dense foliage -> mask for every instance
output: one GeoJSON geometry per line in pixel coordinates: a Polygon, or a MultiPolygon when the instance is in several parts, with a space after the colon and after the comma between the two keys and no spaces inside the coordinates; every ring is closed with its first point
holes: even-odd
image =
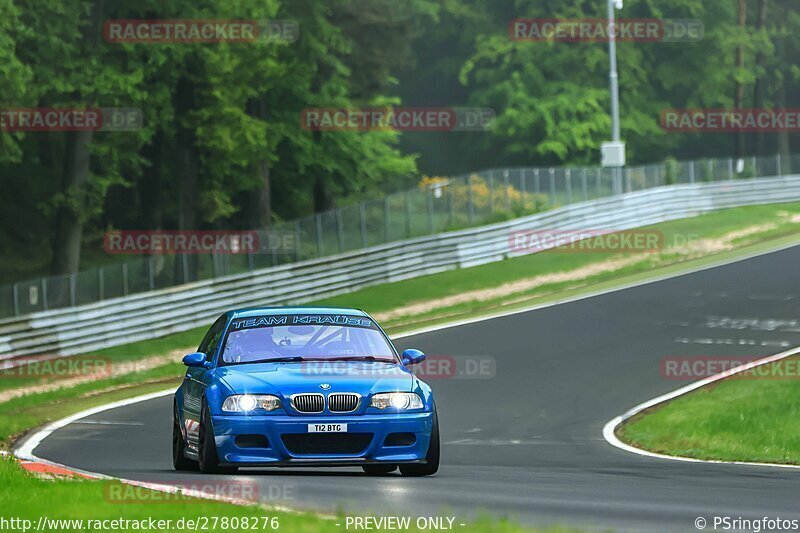
{"type": "MultiPolygon", "coordinates": [[[[452,174],[494,165],[596,164],[600,143],[609,137],[608,53],[605,43],[521,42],[509,39],[508,24],[518,17],[569,18],[605,16],[605,1],[561,0],[199,0],[74,0],[0,0],[0,109],[42,107],[141,108],[144,127],[136,131],[0,132],[0,190],[4,208],[0,213],[0,282],[73,270],[104,259],[98,245],[106,229],[208,229],[253,228],[319,211],[359,197],[414,185],[422,174],[452,174]],[[492,129],[478,132],[310,131],[301,127],[300,114],[309,107],[345,108],[389,105],[489,107],[498,115],[492,129]],[[104,23],[110,19],[225,20],[289,20],[299,25],[299,39],[209,43],[116,43],[103,38],[104,23]]],[[[701,19],[706,36],[698,43],[619,43],[622,133],[629,146],[629,161],[649,162],[671,157],[789,152],[791,135],[667,134],[658,125],[663,108],[798,107],[800,17],[791,0],[626,0],[621,18],[701,19]]]]}

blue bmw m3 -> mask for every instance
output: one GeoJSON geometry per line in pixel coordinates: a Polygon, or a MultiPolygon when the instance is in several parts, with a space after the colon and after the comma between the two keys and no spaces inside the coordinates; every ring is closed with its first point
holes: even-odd
{"type": "Polygon", "coordinates": [[[196,352],[182,358],[188,372],[174,397],[173,462],[176,470],[198,469],[205,473],[227,473],[242,467],[275,466],[361,466],[368,475],[386,474],[398,469],[405,476],[430,476],[438,471],[440,450],[436,407],[430,387],[408,369],[426,359],[422,351],[410,349],[399,355],[389,338],[372,317],[360,310],[339,308],[267,307],[229,311],[217,319],[208,331],[196,352]]]}

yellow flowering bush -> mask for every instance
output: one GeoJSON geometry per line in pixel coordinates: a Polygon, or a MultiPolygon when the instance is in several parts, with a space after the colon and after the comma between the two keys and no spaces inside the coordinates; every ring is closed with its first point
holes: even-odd
{"type": "Polygon", "coordinates": [[[504,186],[495,182],[491,191],[488,183],[480,176],[474,174],[468,177],[471,188],[465,183],[459,180],[455,181],[445,177],[436,177],[424,176],[417,185],[423,192],[433,187],[443,187],[445,194],[452,195],[455,210],[466,210],[471,197],[474,209],[479,210],[488,208],[491,202],[495,210],[500,211],[506,208],[506,196],[510,209],[517,214],[522,214],[541,211],[547,209],[547,199],[546,195],[523,192],[511,185],[504,186]]]}

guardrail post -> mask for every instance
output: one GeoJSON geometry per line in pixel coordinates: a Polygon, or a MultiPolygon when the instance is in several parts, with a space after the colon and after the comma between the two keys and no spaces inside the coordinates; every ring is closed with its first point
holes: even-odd
{"type": "Polygon", "coordinates": [[[521,171],[520,185],[523,199],[523,204],[524,206],[525,198],[527,195],[527,187],[526,176],[527,168],[523,168],[521,171]]]}
{"type": "MultiPolygon", "coordinates": [[[[148,257],[147,265],[148,263],[148,281],[150,290],[154,290],[155,286],[154,258],[152,255],[148,257]]],[[[214,254],[212,254],[212,265],[214,277],[216,277],[216,263],[214,254]]]]}
{"type": "Polygon", "coordinates": [[[433,190],[429,187],[426,192],[427,215],[428,217],[428,233],[431,234],[434,232],[433,210],[433,190]]]}
{"type": "Polygon", "coordinates": [[[535,167],[534,172],[534,190],[535,194],[539,194],[540,192],[540,182],[539,169],[535,167]]]}
{"type": "Polygon", "coordinates": [[[270,241],[271,257],[271,262],[272,266],[278,265],[278,239],[276,230],[274,224],[271,224],[269,229],[270,233],[270,241]]]}
{"type": "Polygon", "coordinates": [[[690,161],[688,166],[689,168],[689,179],[691,184],[695,183],[695,163],[694,161],[690,161]]]}
{"type": "Polygon", "coordinates": [[[597,194],[597,198],[601,198],[602,196],[602,169],[600,168],[595,168],[596,186],[597,194]]]}
{"type": "Polygon", "coordinates": [[[551,206],[555,205],[556,200],[555,187],[555,179],[554,177],[555,171],[554,167],[549,169],[550,185],[550,202],[551,206]]]}
{"type": "Polygon", "coordinates": [[[46,311],[48,310],[47,297],[47,287],[46,278],[42,278],[41,281],[42,303],[43,310],[46,311]]]}
{"type": "Polygon", "coordinates": [[[104,281],[103,268],[98,266],[98,294],[100,302],[104,299],[104,281]]]}
{"type": "MultiPolygon", "coordinates": [[[[188,258],[186,254],[181,254],[181,260],[182,276],[185,284],[189,282],[189,273],[188,258]]],[[[252,250],[248,250],[248,258],[249,268],[252,261],[252,250]]],[[[252,268],[249,269],[252,270],[252,268]]]]}
{"type": "Polygon", "coordinates": [[[404,202],[405,224],[405,230],[406,238],[409,238],[411,235],[411,224],[410,201],[410,191],[407,190],[404,195],[404,202]]]}
{"type": "Polygon", "coordinates": [[[494,197],[493,193],[494,179],[494,170],[490,170],[489,173],[488,183],[489,199],[489,207],[490,215],[494,213],[494,197]]]}
{"type": "Polygon", "coordinates": [[[19,316],[19,302],[18,285],[13,283],[12,288],[12,303],[14,314],[14,316],[19,316]]]}
{"type": "Polygon", "coordinates": [[[467,175],[467,187],[468,219],[470,225],[474,224],[474,202],[472,184],[472,174],[467,175]]]}
{"type": "Polygon", "coordinates": [[[449,193],[448,198],[449,206],[449,216],[448,227],[452,227],[455,223],[455,187],[452,181],[448,182],[448,186],[449,193]]]}
{"type": "Polygon", "coordinates": [[[503,173],[504,183],[504,192],[505,208],[507,211],[510,210],[510,206],[509,185],[510,185],[509,180],[509,173],[508,169],[504,169],[503,173]]]}
{"type": "Polygon", "coordinates": [[[567,168],[565,171],[565,176],[567,199],[567,204],[572,204],[572,196],[571,173],[571,169],[567,168]]]}
{"type": "Polygon", "coordinates": [[[294,243],[295,260],[298,261],[300,260],[300,225],[299,220],[296,219],[294,222],[294,243]]]}
{"type": "Polygon", "coordinates": [[[384,243],[388,243],[390,236],[389,229],[390,225],[389,196],[387,195],[384,199],[384,243]]]}
{"type": "MultiPolygon", "coordinates": [[[[359,203],[359,220],[360,234],[362,247],[367,247],[366,215],[365,210],[365,204],[362,202],[359,203]]],[[[343,238],[340,211],[337,209],[337,228],[339,243],[339,248],[340,252],[343,251],[343,238]]]]}
{"type": "Polygon", "coordinates": [[[783,175],[782,170],[781,154],[777,152],[776,157],[776,165],[777,173],[778,177],[783,175]]]}
{"type": "Polygon", "coordinates": [[[70,306],[74,307],[76,305],[77,297],[77,280],[76,273],[69,273],[69,282],[70,302],[70,306]]]}
{"type": "Polygon", "coordinates": [[[322,257],[323,253],[323,240],[322,229],[321,214],[317,213],[315,217],[316,237],[317,243],[318,257],[322,257]]]}
{"type": "Polygon", "coordinates": [[[335,217],[336,223],[336,247],[339,248],[339,253],[342,253],[344,250],[344,234],[342,231],[342,212],[339,208],[335,211],[336,215],[335,217]]]}
{"type": "Polygon", "coordinates": [[[733,164],[733,160],[732,158],[728,158],[728,167],[729,181],[731,181],[734,179],[733,164]]]}
{"type": "Polygon", "coordinates": [[[631,192],[632,190],[631,172],[630,167],[627,167],[623,170],[625,171],[626,181],[626,192],[631,192]]]}
{"type": "Polygon", "coordinates": [[[582,186],[583,197],[584,201],[588,200],[587,177],[587,171],[585,167],[584,167],[581,174],[582,186]]]}

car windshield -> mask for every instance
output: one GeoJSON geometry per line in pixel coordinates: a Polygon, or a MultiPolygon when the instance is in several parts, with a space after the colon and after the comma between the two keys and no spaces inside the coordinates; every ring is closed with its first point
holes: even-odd
{"type": "MultiPolygon", "coordinates": [[[[303,324],[247,327],[235,329],[238,324],[234,323],[226,338],[222,354],[222,363],[228,365],[270,361],[351,360],[396,362],[394,351],[382,332],[376,328],[336,324],[303,324]]],[[[271,317],[273,324],[275,319],[271,317]]]]}

